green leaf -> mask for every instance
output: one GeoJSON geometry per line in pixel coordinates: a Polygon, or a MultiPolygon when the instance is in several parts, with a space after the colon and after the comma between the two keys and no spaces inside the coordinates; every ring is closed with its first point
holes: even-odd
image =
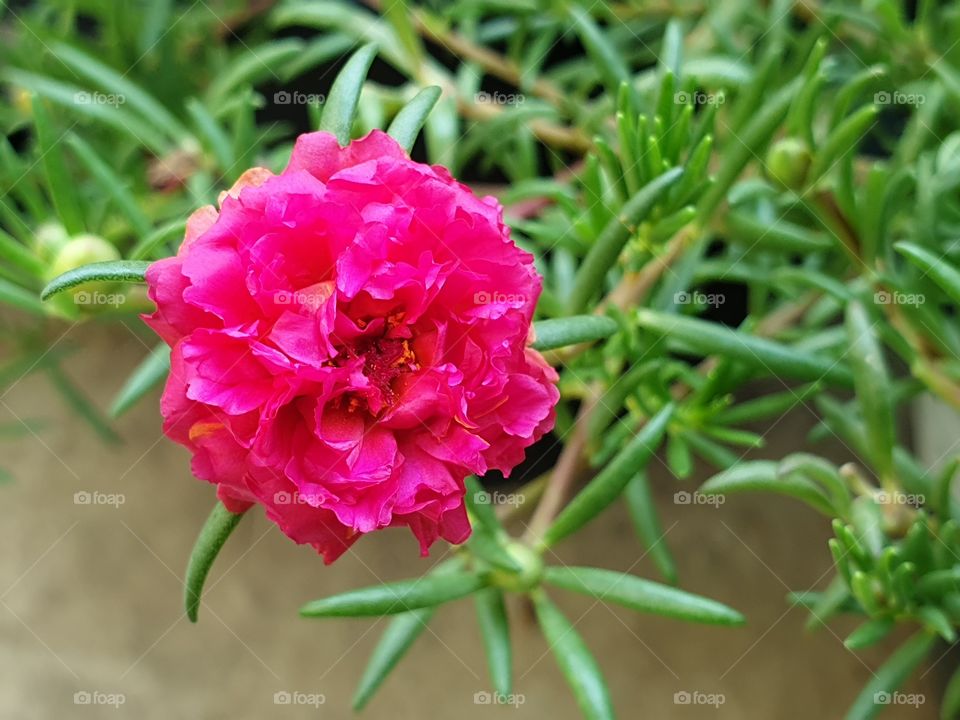
{"type": "Polygon", "coordinates": [[[531,594],[539,624],[549,647],[573,692],[581,711],[587,720],[614,720],[614,712],[607,687],[599,667],[578,633],[542,590],[531,594]]]}
{"type": "Polygon", "coordinates": [[[846,720],[867,720],[876,717],[887,705],[877,702],[879,694],[887,695],[897,690],[927,655],[933,646],[936,635],[922,630],[906,641],[876,672],[858,696],[845,717],[846,720]]]}
{"type": "Polygon", "coordinates": [[[118,105],[88,102],[77,102],[77,96],[83,97],[88,92],[79,86],[60,82],[47,77],[10,68],[3,73],[4,77],[16,84],[30,90],[76,114],[93,119],[108,126],[120,135],[125,135],[140,145],[150,149],[155,155],[162,156],[170,150],[170,141],[152,126],[144,122],[140,117],[118,105]]]}
{"type": "Polygon", "coordinates": [[[127,77],[127,73],[122,74],[79,50],[62,43],[56,43],[53,48],[53,53],[66,65],[79,75],[94,83],[109,94],[123,97],[123,102],[127,105],[145,121],[152,124],[158,131],[180,137],[187,137],[188,133],[185,128],[173,114],[160,102],[127,77]]]}
{"type": "Polygon", "coordinates": [[[206,103],[216,117],[220,118],[220,109],[227,106],[229,101],[233,99],[247,87],[256,86],[264,80],[275,80],[278,76],[278,68],[286,62],[294,61],[305,54],[305,45],[301,39],[288,37],[251,47],[244,45],[246,52],[236,56],[234,60],[217,74],[206,91],[206,103]]]}
{"type": "Polygon", "coordinates": [[[576,531],[593,519],[619,496],[630,481],[640,472],[656,451],[662,439],[676,407],[672,403],[665,406],[645,424],[640,431],[616,456],[560,513],[546,532],[540,543],[543,547],[549,547],[576,531]]]}
{"type": "Polygon", "coordinates": [[[217,120],[212,116],[203,103],[196,98],[189,98],[186,102],[186,108],[196,127],[206,144],[207,148],[216,160],[218,167],[224,172],[228,172],[233,168],[236,161],[231,142],[227,133],[217,120]]]}
{"type": "Polygon", "coordinates": [[[823,390],[818,383],[812,383],[802,388],[792,388],[781,393],[766,394],[758,398],[737,403],[723,410],[714,417],[716,422],[725,425],[732,425],[763,420],[774,417],[780,417],[808,398],[823,390]]]}
{"type": "Polygon", "coordinates": [[[478,478],[472,475],[465,478],[465,501],[470,514],[479,521],[483,528],[493,536],[503,535],[504,530],[496,514],[491,496],[482,486],[478,478]]]}
{"type": "Polygon", "coordinates": [[[86,282],[91,281],[121,281],[144,282],[146,270],[151,263],[144,261],[121,260],[92,263],[73,269],[54,278],[41,292],[41,299],[46,300],[59,293],[86,282]]]}
{"type": "Polygon", "coordinates": [[[72,132],[67,134],[65,140],[105,193],[112,197],[117,207],[130,223],[136,233],[144,236],[152,230],[151,222],[140,208],[124,182],[96,153],[91,146],[72,132]]]}
{"type": "Polygon", "coordinates": [[[633,610],[655,614],[682,620],[711,624],[736,626],[744,624],[745,620],[740,613],[719,602],[628,574],[599,568],[551,566],[545,569],[544,581],[558,587],[622,605],[633,610]]]}
{"type": "Polygon", "coordinates": [[[943,465],[933,485],[934,491],[932,500],[930,503],[939,516],[943,518],[948,518],[952,515],[950,514],[952,493],[951,490],[954,478],[960,466],[960,457],[955,457],[943,465]]]}
{"type": "Polygon", "coordinates": [[[871,104],[858,110],[839,124],[816,150],[808,175],[809,180],[815,183],[824,174],[841,161],[847,154],[851,152],[864,137],[876,121],[877,108],[871,104]]]}
{"type": "Polygon", "coordinates": [[[894,249],[923,271],[935,283],[956,303],[960,303],[960,271],[947,262],[946,257],[941,257],[925,248],[909,242],[898,242],[894,244],[894,249]]]}
{"type": "Polygon", "coordinates": [[[471,554],[495,567],[514,573],[520,572],[522,568],[508,551],[505,544],[509,539],[507,534],[497,517],[491,496],[482,487],[476,477],[468,476],[465,481],[465,500],[471,520],[473,531],[466,545],[471,554]]]}
{"type": "Polygon", "coordinates": [[[188,563],[185,581],[185,606],[187,615],[191,622],[196,622],[204,582],[215,559],[226,541],[236,527],[244,513],[232,513],[218,500],[205,522],[192,550],[188,563]]]}
{"type": "Polygon", "coordinates": [[[951,646],[956,642],[957,634],[949,618],[943,610],[933,606],[920,607],[917,612],[917,616],[927,628],[936,633],[945,641],[951,646]]]}
{"type": "Polygon", "coordinates": [[[821,485],[832,500],[835,511],[842,517],[846,517],[851,505],[850,492],[838,469],[825,459],[805,453],[794,453],[784,458],[779,464],[777,472],[780,477],[787,476],[797,473],[821,485]]]}
{"type": "Polygon", "coordinates": [[[941,702],[940,715],[941,720],[956,720],[960,715],[960,668],[954,671],[949,680],[941,702]]]}
{"type": "Polygon", "coordinates": [[[59,219],[70,235],[81,234],[85,228],[84,218],[76,192],[76,186],[71,180],[71,176],[68,172],[60,144],[63,135],[58,136],[51,125],[43,100],[34,97],[32,105],[40,161],[44,170],[50,195],[59,219]]]}
{"type": "Polygon", "coordinates": [[[392,27],[414,69],[414,77],[418,74],[424,58],[424,51],[423,44],[414,26],[413,19],[413,13],[407,0],[397,0],[383,5],[382,15],[392,27]]]}
{"type": "Polygon", "coordinates": [[[352,704],[354,710],[359,711],[367,704],[399,661],[426,628],[436,609],[428,606],[400,614],[393,618],[388,625],[369,660],[353,697],[352,704]]]}
{"type": "Polygon", "coordinates": [[[510,644],[508,619],[502,591],[491,587],[477,592],[474,596],[481,634],[486,652],[491,681],[496,692],[503,695],[510,695],[512,688],[512,652],[510,644]]]}
{"type": "Polygon", "coordinates": [[[807,381],[825,380],[843,387],[851,387],[853,383],[852,375],[848,369],[835,360],[799,350],[795,348],[696,318],[673,315],[643,308],[636,311],[636,320],[640,326],[681,342],[693,350],[707,355],[716,354],[738,360],[749,366],[773,375],[807,381]]]}
{"type": "Polygon", "coordinates": [[[0,278],[0,303],[13,306],[30,313],[41,316],[47,315],[47,308],[40,302],[36,296],[35,291],[29,291],[3,278],[0,278]]]}
{"type": "Polygon", "coordinates": [[[844,641],[844,645],[851,650],[859,650],[871,646],[887,637],[895,626],[894,620],[886,618],[879,618],[881,619],[869,620],[862,624],[847,637],[844,641]]]}
{"type": "Polygon", "coordinates": [[[578,5],[571,4],[568,10],[574,29],[599,70],[610,93],[615,94],[622,83],[630,83],[632,74],[611,40],[603,33],[593,20],[588,12],[578,5]]]}
{"type": "Polygon", "coordinates": [[[743,492],[771,492],[790,496],[801,500],[828,516],[833,517],[835,512],[830,499],[816,484],[796,475],[778,476],[778,463],[771,461],[747,461],[734,466],[716,475],[701,486],[700,492],[709,495],[725,495],[743,492]]]}
{"type": "Polygon", "coordinates": [[[626,202],[618,214],[610,220],[586,255],[574,279],[574,284],[570,294],[569,306],[571,313],[579,313],[583,311],[592,297],[603,288],[605,275],[614,265],[632,233],[636,231],[636,226],[646,217],[663,196],[681,177],[684,171],[680,168],[673,168],[650,181],[626,202]]]}
{"type": "Polygon", "coordinates": [[[174,238],[182,239],[185,232],[186,220],[176,220],[155,230],[139,241],[132,249],[129,255],[129,259],[134,260],[139,260],[149,256],[158,248],[174,238]]]}
{"type": "Polygon", "coordinates": [[[0,257],[3,261],[16,266],[22,271],[35,277],[41,277],[45,271],[45,264],[27,248],[13,237],[0,229],[0,257]]]}
{"type": "Polygon", "coordinates": [[[446,574],[381,584],[347,592],[310,602],[301,608],[300,614],[307,617],[355,617],[389,615],[437,605],[467,596],[486,586],[486,580],[474,573],[459,571],[446,574]]]}
{"type": "Polygon", "coordinates": [[[786,116],[794,97],[801,87],[801,78],[796,78],[774,94],[770,98],[759,110],[751,109],[751,118],[743,128],[731,128],[736,134],[737,142],[731,144],[723,155],[721,163],[716,175],[716,181],[702,196],[698,205],[698,210],[702,218],[708,218],[716,207],[723,201],[727,193],[748,162],[762,156],[769,141],[786,116]]]}
{"type": "Polygon", "coordinates": [[[893,464],[892,449],[896,443],[894,423],[891,385],[886,370],[881,348],[874,333],[874,326],[860,302],[853,302],[848,305],[846,315],[846,326],[849,344],[849,357],[852,368],[856,393],[866,431],[867,448],[881,479],[887,483],[893,480],[893,464]]]}
{"type": "Polygon", "coordinates": [[[633,526],[644,547],[666,580],[672,584],[677,583],[677,570],[675,562],[665,541],[664,533],[656,511],[646,472],[641,470],[628,484],[623,494],[633,526]]]}
{"type": "Polygon", "coordinates": [[[744,243],[751,249],[775,249],[804,253],[830,249],[834,242],[824,234],[782,219],[764,222],[760,218],[742,211],[732,211],[726,216],[731,238],[744,243]]]}
{"type": "Polygon", "coordinates": [[[387,133],[396,140],[409,154],[419,133],[431,111],[441,96],[441,88],[437,86],[430,86],[423,89],[398,112],[389,126],[387,133]]]}
{"type": "Polygon", "coordinates": [[[844,578],[836,575],[825,590],[820,593],[805,593],[801,595],[796,593],[791,593],[793,600],[809,608],[810,616],[805,624],[806,630],[812,630],[826,625],[827,621],[840,612],[861,612],[859,607],[851,596],[844,578]]]}
{"type": "Polygon", "coordinates": [[[377,52],[377,47],[371,43],[360,48],[347,62],[335,80],[323,108],[319,130],[329,132],[335,135],[340,145],[345,146],[350,142],[352,126],[357,110],[361,90],[368,71],[377,52]]]}
{"type": "Polygon", "coordinates": [[[933,598],[938,597],[950,592],[956,592],[960,591],[960,565],[951,568],[933,571],[923,576],[918,582],[916,588],[918,594],[922,596],[933,598]]]}
{"type": "Polygon", "coordinates": [[[609,317],[594,315],[579,315],[567,317],[537,321],[534,325],[534,348],[543,351],[581,343],[604,339],[616,333],[619,327],[616,321],[609,317]]]}
{"type": "Polygon", "coordinates": [[[475,528],[466,544],[471,554],[495,567],[511,573],[516,573],[522,570],[515,558],[509,553],[500,537],[492,534],[484,528],[475,528]]]}
{"type": "Polygon", "coordinates": [[[111,443],[119,442],[120,438],[110,424],[103,416],[100,410],[93,404],[80,387],[75,384],[62,370],[58,364],[51,364],[46,369],[53,385],[72,409],[91,426],[94,431],[105,441],[111,443]]]}
{"type": "Polygon", "coordinates": [[[114,399],[109,412],[112,417],[118,417],[129,409],[142,397],[155,387],[162,383],[167,376],[170,368],[170,348],[163,343],[155,347],[130,375],[114,399]]]}

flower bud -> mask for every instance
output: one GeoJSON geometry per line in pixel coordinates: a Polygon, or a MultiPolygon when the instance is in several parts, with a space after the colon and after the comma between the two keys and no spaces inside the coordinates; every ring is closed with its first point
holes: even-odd
{"type": "MultiPolygon", "coordinates": [[[[49,270],[49,279],[54,278],[68,271],[90,263],[118,260],[122,258],[118,250],[103,238],[89,234],[83,234],[74,237],[64,244],[56,256],[49,270]]],[[[97,280],[83,283],[63,292],[54,298],[54,303],[59,310],[69,316],[74,316],[79,312],[95,312],[111,305],[108,299],[118,292],[117,282],[97,280]]]]}
{"type": "Polygon", "coordinates": [[[765,165],[767,177],[782,189],[801,190],[806,182],[812,158],[810,150],[806,142],[798,138],[789,137],[777,141],[770,148],[766,156],[765,165]]]}
{"type": "Polygon", "coordinates": [[[528,546],[518,542],[511,542],[506,546],[506,551],[515,562],[519,568],[517,572],[510,572],[502,570],[497,570],[491,573],[491,581],[497,586],[511,592],[528,592],[539,585],[543,572],[544,566],[542,557],[528,546]]]}
{"type": "Polygon", "coordinates": [[[33,244],[35,253],[46,262],[52,261],[69,241],[70,237],[66,230],[59,222],[49,221],[41,224],[34,231],[33,244]]]}

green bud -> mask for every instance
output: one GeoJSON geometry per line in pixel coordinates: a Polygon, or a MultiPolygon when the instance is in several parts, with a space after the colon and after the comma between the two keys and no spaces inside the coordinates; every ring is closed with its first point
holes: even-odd
{"type": "Polygon", "coordinates": [[[528,592],[539,585],[542,577],[544,567],[542,557],[528,546],[518,542],[510,542],[505,549],[520,569],[517,573],[503,570],[496,570],[492,572],[490,577],[493,584],[507,591],[521,593],[528,592]]]}
{"type": "Polygon", "coordinates": [[[65,228],[58,222],[49,221],[43,223],[36,228],[34,235],[34,252],[46,262],[52,261],[69,241],[70,238],[65,228]]]}
{"type": "Polygon", "coordinates": [[[149,298],[147,286],[140,284],[133,284],[126,290],[124,311],[142,313],[140,312],[148,313],[153,312],[156,308],[155,303],[149,298]]]}
{"type": "MultiPolygon", "coordinates": [[[[116,282],[98,280],[80,284],[56,296],[52,301],[59,310],[68,316],[74,316],[79,312],[93,313],[106,309],[114,309],[125,301],[125,296],[116,282]]],[[[90,263],[120,260],[121,256],[118,250],[111,244],[102,238],[91,234],[83,234],[74,237],[64,244],[54,259],[49,270],[49,280],[70,270],[90,263]]]]}
{"type": "Polygon", "coordinates": [[[810,149],[804,141],[798,138],[789,137],[777,141],[770,148],[766,156],[765,165],[767,177],[782,189],[798,190],[802,189],[806,181],[812,160],[810,149]]]}

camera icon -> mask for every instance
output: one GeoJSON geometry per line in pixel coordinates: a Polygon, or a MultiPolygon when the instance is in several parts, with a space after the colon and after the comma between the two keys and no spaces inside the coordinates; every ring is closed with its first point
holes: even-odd
{"type": "Polygon", "coordinates": [[[286,691],[276,691],[273,696],[273,701],[275,705],[288,705],[292,703],[292,696],[290,692],[286,691]]]}
{"type": "Polygon", "coordinates": [[[892,300],[892,295],[885,291],[879,291],[874,294],[874,300],[875,304],[887,305],[891,304],[892,300]]]}
{"type": "Polygon", "coordinates": [[[674,94],[674,102],[678,104],[685,104],[689,103],[691,98],[689,93],[683,91],[679,91],[674,94]]]}
{"type": "Polygon", "coordinates": [[[86,91],[79,91],[74,94],[73,99],[74,104],[90,104],[91,100],[91,94],[86,91]]]}
{"type": "Polygon", "coordinates": [[[691,702],[691,694],[686,691],[679,691],[675,693],[673,698],[674,704],[681,705],[689,705],[691,702]]]}
{"type": "Polygon", "coordinates": [[[692,496],[690,492],[684,491],[679,491],[674,494],[674,503],[680,505],[689,505],[692,500],[692,496]]]}
{"type": "Polygon", "coordinates": [[[74,693],[73,698],[74,704],[79,705],[88,705],[92,703],[92,694],[87,691],[79,691],[74,693]]]}
{"type": "Polygon", "coordinates": [[[891,93],[884,91],[877,91],[874,96],[874,103],[878,105],[885,105],[890,104],[891,100],[891,93]]]}
{"type": "Polygon", "coordinates": [[[491,693],[486,691],[479,691],[474,693],[473,698],[474,704],[481,705],[490,705],[493,701],[493,697],[491,693]]]}
{"type": "Polygon", "coordinates": [[[87,491],[79,491],[74,493],[73,500],[75,505],[87,505],[91,504],[92,500],[92,494],[87,491]]]}
{"type": "Polygon", "coordinates": [[[681,291],[674,294],[674,303],[678,305],[683,305],[690,304],[692,300],[691,294],[685,291],[681,291]]]}
{"type": "Polygon", "coordinates": [[[78,291],[74,296],[74,303],[81,305],[87,305],[91,304],[93,299],[90,293],[86,291],[78,291]]]}
{"type": "Polygon", "coordinates": [[[474,503],[478,505],[487,505],[491,503],[491,496],[486,492],[481,490],[474,493],[474,503]]]}
{"type": "Polygon", "coordinates": [[[491,296],[489,292],[483,291],[479,291],[474,294],[474,303],[482,305],[487,304],[491,302],[491,296]]]}
{"type": "Polygon", "coordinates": [[[278,505],[287,505],[293,503],[293,496],[290,492],[284,491],[278,491],[273,495],[274,502],[278,505]]]}
{"type": "Polygon", "coordinates": [[[282,90],[275,93],[274,96],[274,103],[280,105],[287,105],[291,103],[291,93],[282,90]]]}
{"type": "Polygon", "coordinates": [[[890,693],[885,691],[879,691],[874,694],[874,699],[873,697],[874,704],[881,705],[890,705],[892,697],[890,693]]]}

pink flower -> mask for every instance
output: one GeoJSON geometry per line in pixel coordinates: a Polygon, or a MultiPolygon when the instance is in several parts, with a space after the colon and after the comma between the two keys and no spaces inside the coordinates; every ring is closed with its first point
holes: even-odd
{"type": "Polygon", "coordinates": [[[524,449],[553,427],[557,374],[529,344],[533,310],[542,286],[531,256],[513,244],[496,200],[477,197],[443,168],[413,162],[389,135],[376,131],[342,149],[331,134],[313,133],[299,137],[287,168],[277,176],[262,168],[250,169],[220,201],[220,211],[208,205],[192,214],[178,255],[153,263],[146,276],[157,311],[144,320],[172,347],[172,366],[161,404],[165,434],[192,450],[194,474],[217,485],[219,499],[235,513],[259,503],[288,537],[311,544],[331,563],[363,533],[390,526],[410,526],[424,553],[437,538],[462,543],[471,533],[463,501],[465,475],[495,468],[507,473],[524,458],[524,449]]]}

